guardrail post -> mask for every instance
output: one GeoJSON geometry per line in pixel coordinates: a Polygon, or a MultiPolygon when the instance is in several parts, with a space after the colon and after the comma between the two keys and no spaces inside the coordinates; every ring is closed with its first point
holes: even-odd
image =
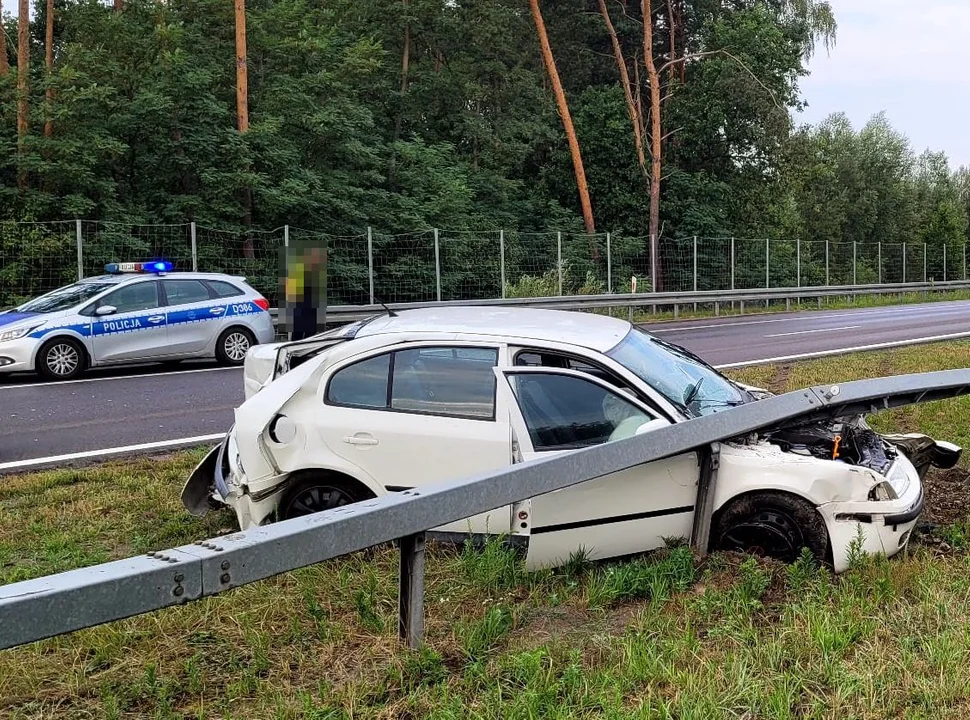
{"type": "Polygon", "coordinates": [[[436,227],[434,233],[435,266],[436,272],[436,291],[437,301],[441,302],[442,298],[441,289],[440,253],[439,231],[436,227]]]}
{"type": "Polygon", "coordinates": [[[607,231],[606,236],[607,271],[607,292],[612,294],[612,270],[611,247],[611,233],[607,231]]]}
{"type": "Polygon", "coordinates": [[[691,548],[701,557],[705,557],[708,553],[714,498],[716,489],[719,464],[720,443],[713,443],[703,453],[691,537],[691,548]]]}
{"type": "Polygon", "coordinates": [[[557,257],[558,279],[558,292],[559,296],[563,296],[563,275],[562,252],[562,241],[561,232],[557,232],[557,257]]]}
{"type": "Polygon", "coordinates": [[[367,231],[368,270],[369,292],[369,300],[371,305],[375,304],[374,270],[373,241],[372,227],[368,226],[367,231]]]}
{"type": "MultiPolygon", "coordinates": [[[[500,270],[501,292],[501,297],[506,299],[506,281],[505,258],[505,247],[504,230],[499,230],[500,252],[500,270]]],[[[609,244],[608,246],[608,253],[609,251],[609,244]]]]}
{"type": "Polygon", "coordinates": [[[399,606],[399,637],[412,649],[419,649],[423,643],[424,619],[424,577],[426,540],[425,532],[400,538],[399,606]]]}
{"type": "Polygon", "coordinates": [[[196,224],[194,220],[190,224],[191,257],[192,267],[193,272],[198,272],[197,242],[196,224]]]}
{"type": "Polygon", "coordinates": [[[82,221],[78,218],[76,221],[76,239],[77,261],[78,281],[82,280],[84,276],[83,263],[82,234],[82,221]]]}

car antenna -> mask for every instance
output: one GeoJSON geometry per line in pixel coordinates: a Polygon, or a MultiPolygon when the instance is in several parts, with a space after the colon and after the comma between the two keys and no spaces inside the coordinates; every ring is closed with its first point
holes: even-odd
{"type": "Polygon", "coordinates": [[[384,309],[387,313],[389,317],[397,317],[397,313],[396,313],[391,309],[382,301],[379,303],[384,309]]]}

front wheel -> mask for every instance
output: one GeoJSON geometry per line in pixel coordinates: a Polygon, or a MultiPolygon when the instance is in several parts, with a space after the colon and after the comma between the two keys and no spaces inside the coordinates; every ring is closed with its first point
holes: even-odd
{"type": "Polygon", "coordinates": [[[807,547],[819,563],[828,563],[828,535],[824,520],[812,505],[800,497],[778,492],[767,492],[744,496],[729,503],[717,516],[712,527],[711,538],[712,549],[744,552],[774,558],[787,563],[795,562],[803,548],[807,547]]]}
{"type": "Polygon", "coordinates": [[[216,358],[220,364],[238,366],[243,364],[248,350],[255,342],[254,336],[248,330],[238,328],[230,328],[222,333],[217,341],[216,348],[216,358]]]}
{"type": "Polygon", "coordinates": [[[65,337],[52,339],[42,347],[38,353],[36,363],[38,372],[48,380],[71,380],[77,378],[83,373],[86,363],[86,357],[84,349],[80,343],[70,338],[65,337]]]}

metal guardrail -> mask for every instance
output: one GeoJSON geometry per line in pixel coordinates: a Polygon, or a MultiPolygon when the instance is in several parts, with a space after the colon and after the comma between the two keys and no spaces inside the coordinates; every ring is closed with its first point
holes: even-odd
{"type": "MultiPolygon", "coordinates": [[[[686,305],[714,305],[716,314],[722,304],[739,304],[742,313],[745,303],[762,303],[826,297],[855,297],[873,295],[890,295],[908,293],[949,292],[959,290],[970,290],[970,279],[957,281],[902,283],[866,285],[830,286],[682,292],[610,294],[542,297],[536,298],[498,298],[474,300],[430,301],[406,303],[388,303],[386,307],[396,310],[439,307],[492,306],[528,307],[567,310],[624,307],[674,307],[686,305]]],[[[327,309],[327,322],[351,322],[384,312],[385,305],[361,305],[331,306],[327,309]]],[[[277,308],[271,308],[272,317],[277,317],[277,308]]]]}
{"type": "Polygon", "coordinates": [[[412,647],[422,642],[424,538],[429,529],[653,461],[700,449],[703,459],[690,543],[702,555],[707,549],[718,462],[719,443],[770,427],[959,396],[970,393],[970,368],[853,382],[787,393],[652,431],[643,435],[426,488],[411,490],[168,550],[0,586],[0,648],[7,648],[215,595],[246,584],[394,540],[401,539],[400,634],[412,647]]]}

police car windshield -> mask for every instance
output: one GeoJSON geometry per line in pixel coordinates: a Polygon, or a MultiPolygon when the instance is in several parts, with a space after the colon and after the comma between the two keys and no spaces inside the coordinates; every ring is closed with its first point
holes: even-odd
{"type": "Polygon", "coordinates": [[[112,283],[76,283],[56,290],[26,303],[17,308],[18,312],[49,313],[69,309],[112,287],[112,283]]]}

